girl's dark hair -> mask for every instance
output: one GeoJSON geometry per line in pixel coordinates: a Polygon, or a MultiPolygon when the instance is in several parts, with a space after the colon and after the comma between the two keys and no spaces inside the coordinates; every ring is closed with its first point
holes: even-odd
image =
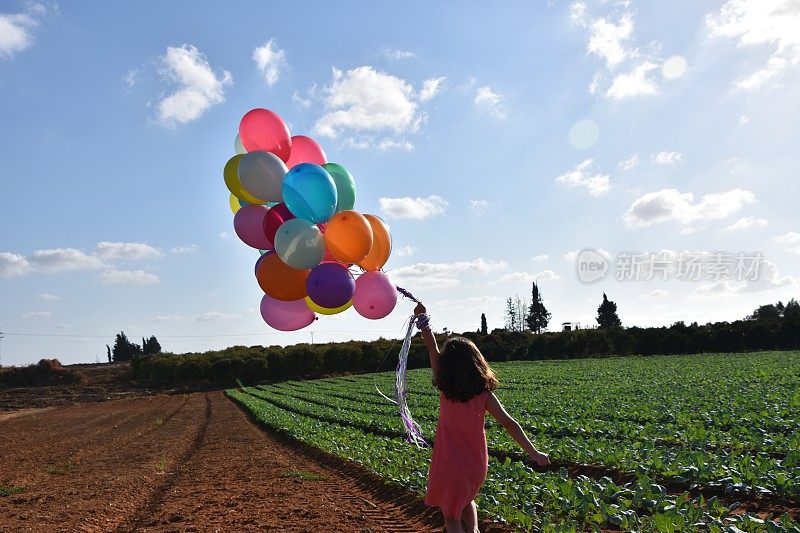
{"type": "Polygon", "coordinates": [[[485,391],[493,391],[498,387],[499,383],[494,373],[476,345],[468,339],[463,337],[453,337],[446,341],[440,354],[438,374],[434,378],[434,385],[443,393],[446,398],[454,401],[465,402],[485,391]]]}

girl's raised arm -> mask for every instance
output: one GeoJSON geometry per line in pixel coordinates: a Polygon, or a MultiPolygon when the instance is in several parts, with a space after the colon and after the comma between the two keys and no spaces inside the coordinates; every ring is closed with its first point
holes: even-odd
{"type": "MultiPolygon", "coordinates": [[[[438,376],[440,354],[437,342],[430,327],[426,323],[420,327],[422,335],[427,347],[431,366],[434,376],[438,376]]],[[[422,315],[426,314],[426,309],[423,304],[419,303],[414,310],[415,315],[422,315]]]]}
{"type": "Polygon", "coordinates": [[[530,441],[517,421],[507,413],[503,406],[493,393],[490,393],[487,399],[486,406],[487,411],[504,427],[509,434],[538,465],[543,466],[550,464],[549,456],[537,450],[535,446],[530,441]]]}

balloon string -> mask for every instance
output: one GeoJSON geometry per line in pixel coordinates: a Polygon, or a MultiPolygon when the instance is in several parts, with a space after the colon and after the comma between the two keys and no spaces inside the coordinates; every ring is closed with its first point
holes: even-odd
{"type": "MultiPolygon", "coordinates": [[[[413,444],[419,448],[427,447],[427,443],[424,439],[420,426],[414,421],[407,403],[406,370],[411,341],[413,334],[416,321],[416,317],[412,316],[409,320],[407,331],[399,356],[396,378],[396,385],[395,396],[399,411],[405,427],[407,437],[407,441],[413,444]]],[[[397,291],[402,291],[399,287],[397,291]]]]}
{"type": "Polygon", "coordinates": [[[397,286],[396,285],[396,290],[403,296],[410,299],[411,300],[416,303],[420,304],[421,302],[417,299],[407,290],[401,287],[397,286]]]}

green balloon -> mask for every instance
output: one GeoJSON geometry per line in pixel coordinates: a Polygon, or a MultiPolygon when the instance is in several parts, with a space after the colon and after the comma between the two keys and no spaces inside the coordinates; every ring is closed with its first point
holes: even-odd
{"type": "Polygon", "coordinates": [[[341,165],[334,163],[327,163],[322,166],[331,176],[334,180],[337,192],[337,201],[336,212],[355,209],[356,188],[353,176],[348,172],[346,168],[341,165]]]}

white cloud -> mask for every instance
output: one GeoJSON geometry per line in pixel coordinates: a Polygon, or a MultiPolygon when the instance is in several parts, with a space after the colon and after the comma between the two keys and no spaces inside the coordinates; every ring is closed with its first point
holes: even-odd
{"type": "Polygon", "coordinates": [[[534,262],[541,262],[545,261],[549,259],[549,256],[545,254],[535,255],[531,260],[534,262]]]}
{"type": "Polygon", "coordinates": [[[58,296],[47,293],[36,294],[35,298],[44,301],[56,301],[60,299],[58,296]]]}
{"type": "Polygon", "coordinates": [[[639,158],[638,154],[634,154],[628,159],[620,162],[619,165],[620,168],[625,171],[629,171],[636,167],[639,162],[639,158]]]}
{"type": "Polygon", "coordinates": [[[50,273],[70,271],[108,269],[109,265],[117,261],[132,261],[149,259],[161,257],[162,253],[158,249],[143,243],[99,242],[90,254],[74,248],[64,248],[36,250],[27,257],[14,253],[0,252],[0,277],[20,276],[31,272],[50,273]]]}
{"type": "Polygon", "coordinates": [[[349,137],[343,140],[344,145],[357,150],[376,150],[385,151],[395,149],[403,150],[408,152],[413,151],[414,147],[412,143],[404,139],[393,139],[388,137],[378,140],[370,136],[364,136],[357,138],[349,137]]]}
{"type": "Polygon", "coordinates": [[[484,215],[495,206],[486,200],[480,199],[478,200],[470,200],[470,209],[474,212],[479,215],[484,215]]]}
{"type": "Polygon", "coordinates": [[[137,284],[141,285],[146,284],[154,284],[159,282],[159,278],[155,275],[141,270],[105,270],[100,277],[100,281],[105,284],[137,284]]]}
{"type": "Polygon", "coordinates": [[[682,161],[683,157],[681,153],[677,151],[662,151],[652,156],[652,160],[655,164],[662,165],[672,165],[682,161]]]}
{"type": "Polygon", "coordinates": [[[778,244],[785,245],[789,245],[800,244],[800,233],[793,231],[785,234],[774,237],[774,239],[778,244]]]}
{"type": "Polygon", "coordinates": [[[741,230],[750,228],[755,227],[762,227],[767,226],[768,222],[765,218],[743,217],[734,223],[728,226],[726,229],[731,230],[741,230]]]}
{"type": "Polygon", "coordinates": [[[108,242],[100,242],[96,245],[94,255],[103,261],[135,261],[161,257],[162,253],[156,248],[144,243],[108,242]]]}
{"type": "Polygon", "coordinates": [[[709,298],[714,297],[731,297],[742,293],[759,292],[784,287],[795,287],[800,286],[800,277],[788,276],[780,276],[775,264],[769,261],[762,261],[759,268],[757,280],[747,280],[740,282],[733,282],[727,279],[721,279],[709,284],[702,285],[693,292],[697,296],[709,298]]]}
{"type": "Polygon", "coordinates": [[[622,218],[628,227],[643,227],[666,221],[673,221],[683,225],[687,225],[697,221],[712,220],[725,218],[738,211],[745,205],[755,201],[755,196],[752,192],[739,189],[735,189],[721,193],[713,193],[705,195],[697,202],[693,201],[694,195],[690,193],[681,193],[676,189],[664,189],[659,191],[647,193],[636,199],[622,218]]]}
{"type": "Polygon", "coordinates": [[[656,289],[649,293],[641,294],[639,296],[640,299],[645,300],[660,300],[666,298],[669,294],[667,290],[660,289],[656,289]]]}
{"type": "Polygon", "coordinates": [[[749,116],[745,115],[741,115],[739,118],[738,122],[740,126],[744,126],[748,124],[750,120],[749,116]]]}
{"type": "Polygon", "coordinates": [[[31,270],[31,266],[28,260],[23,256],[19,254],[7,252],[0,252],[0,277],[10,277],[21,276],[27,273],[31,270]]]}
{"type": "Polygon", "coordinates": [[[32,253],[28,260],[32,268],[37,271],[50,273],[53,272],[83,270],[92,270],[102,268],[106,266],[104,262],[99,258],[93,255],[89,255],[79,250],[72,248],[64,248],[62,249],[53,249],[37,250],[32,253]]]}
{"type": "Polygon", "coordinates": [[[232,84],[231,73],[223,70],[220,74],[215,73],[203,54],[193,45],[185,44],[179,47],[168,47],[166,53],[162,58],[163,65],[162,74],[166,80],[178,86],[177,90],[158,103],[158,117],[161,122],[170,126],[180,123],[187,123],[196,120],[210,107],[224,102],[225,87],[232,84]]]}
{"type": "Polygon", "coordinates": [[[379,198],[379,203],[381,211],[389,217],[394,219],[405,218],[409,219],[422,220],[445,212],[449,204],[446,200],[436,195],[431,195],[426,198],[416,197],[417,198],[405,197],[394,198],[384,197],[379,198]]]}
{"type": "Polygon", "coordinates": [[[46,13],[46,9],[43,4],[33,3],[28,3],[28,7],[24,12],[12,14],[10,13],[0,13],[0,58],[7,59],[11,59],[16,53],[24,51],[33,45],[34,40],[33,35],[33,31],[39,24],[39,19],[46,13]]]}
{"type": "Polygon", "coordinates": [[[60,329],[61,330],[67,330],[71,329],[71,325],[66,323],[58,323],[60,324],[56,324],[56,328],[60,329]]]}
{"type": "Polygon", "coordinates": [[[483,275],[507,268],[507,263],[503,261],[490,261],[480,258],[472,261],[463,261],[448,263],[419,263],[394,269],[390,273],[391,277],[399,281],[411,282],[416,287],[445,288],[451,288],[461,284],[460,275],[483,275]]]}
{"type": "Polygon", "coordinates": [[[183,254],[195,252],[199,250],[198,245],[194,244],[186,244],[188,245],[177,246],[172,248],[171,251],[174,254],[183,254]]]}
{"type": "Polygon", "coordinates": [[[296,91],[292,95],[292,101],[296,103],[300,108],[305,109],[309,108],[312,104],[311,100],[302,96],[296,91]]]}
{"type": "Polygon", "coordinates": [[[198,315],[193,318],[194,321],[204,322],[209,321],[230,321],[235,320],[241,318],[241,315],[235,314],[228,314],[216,311],[210,311],[198,315]]]}
{"type": "MultiPolygon", "coordinates": [[[[563,259],[569,261],[575,261],[577,257],[580,250],[573,250],[567,252],[563,255],[563,259]]],[[[603,257],[607,260],[610,260],[611,254],[607,251],[603,249],[599,248],[592,248],[592,250],[603,257]]]]}
{"type": "Polygon", "coordinates": [[[22,315],[21,318],[26,320],[37,319],[52,319],[52,313],[44,311],[37,311],[35,312],[29,312],[22,315]]]}
{"type": "Polygon", "coordinates": [[[126,75],[124,79],[126,84],[128,88],[132,88],[135,86],[138,73],[136,69],[130,69],[126,75]]]}
{"type": "Polygon", "coordinates": [[[657,65],[651,61],[646,60],[633,68],[633,69],[626,73],[619,74],[614,77],[610,86],[605,93],[605,97],[615,100],[653,95],[658,93],[658,87],[654,79],[650,73],[657,68],[657,65]]]}
{"type": "Polygon", "coordinates": [[[507,115],[504,103],[504,99],[502,95],[494,91],[489,86],[485,86],[477,89],[474,99],[474,104],[497,119],[505,119],[507,115]]]}
{"type": "Polygon", "coordinates": [[[287,65],[285,57],[285,51],[278,47],[274,38],[272,38],[263,45],[254,49],[252,56],[267,85],[271,87],[279,80],[281,70],[287,65]]]}
{"type": "Polygon", "coordinates": [[[220,231],[219,237],[220,239],[225,240],[229,239],[230,236],[228,232],[226,231],[222,231],[221,233],[220,231]]]}
{"type": "Polygon", "coordinates": [[[406,151],[412,151],[414,147],[411,143],[403,139],[397,140],[392,139],[388,138],[384,138],[375,145],[376,148],[383,151],[394,149],[398,149],[406,151]]]}
{"type": "Polygon", "coordinates": [[[413,52],[405,50],[386,48],[382,49],[382,55],[386,58],[393,61],[398,61],[410,59],[414,58],[416,56],[413,52]]]}
{"type": "MultiPolygon", "coordinates": [[[[192,321],[199,322],[222,321],[232,321],[241,318],[241,315],[237,314],[229,314],[216,311],[209,311],[195,315],[158,315],[153,318],[153,322],[163,323],[170,322],[181,322],[192,321]]],[[[258,312],[255,310],[248,310],[248,312],[258,312]]]]}
{"type": "Polygon", "coordinates": [[[531,274],[527,272],[514,272],[506,274],[497,279],[495,283],[529,283],[541,281],[546,281],[559,279],[559,276],[553,270],[545,270],[535,274],[531,274]]]}
{"type": "Polygon", "coordinates": [[[329,138],[336,138],[345,130],[360,132],[393,131],[396,135],[417,131],[424,117],[419,111],[415,93],[411,84],[400,78],[376,70],[370,66],[362,66],[344,72],[334,67],[331,84],[323,88],[326,113],[316,121],[313,127],[314,133],[329,138]]]}
{"type": "Polygon", "coordinates": [[[179,322],[184,320],[188,317],[181,315],[158,315],[153,318],[154,322],[162,323],[163,322],[179,322]]]}
{"type": "Polygon", "coordinates": [[[562,183],[569,187],[585,187],[591,196],[597,196],[605,193],[610,190],[610,175],[598,173],[592,175],[590,169],[594,163],[593,159],[588,159],[576,165],[574,169],[559,176],[554,180],[558,183],[562,183]]]}
{"type": "Polygon", "coordinates": [[[424,80],[422,89],[419,91],[418,97],[421,102],[425,102],[430,100],[442,91],[441,86],[442,82],[447,78],[444,77],[440,77],[436,78],[432,78],[424,80]]]}
{"type": "Polygon", "coordinates": [[[587,23],[590,34],[587,46],[587,52],[595,55],[604,60],[609,68],[613,68],[630,56],[635,55],[635,50],[627,49],[624,43],[633,35],[634,23],[630,13],[626,13],[615,23],[604,18],[597,19],[587,23]]]}
{"type": "Polygon", "coordinates": [[[800,254],[800,233],[793,231],[785,234],[774,237],[774,241],[781,246],[787,250],[793,253],[800,254]]]}
{"type": "Polygon", "coordinates": [[[413,255],[418,249],[418,247],[407,245],[405,246],[399,247],[394,250],[395,254],[400,257],[404,257],[413,255]]]}
{"type": "Polygon", "coordinates": [[[735,88],[746,91],[760,88],[771,80],[778,80],[787,69],[800,63],[800,4],[795,0],[728,0],[717,12],[706,17],[706,25],[711,36],[733,38],[740,48],[755,47],[770,47],[770,55],[765,66],[745,77],[735,82],[735,88]]]}

